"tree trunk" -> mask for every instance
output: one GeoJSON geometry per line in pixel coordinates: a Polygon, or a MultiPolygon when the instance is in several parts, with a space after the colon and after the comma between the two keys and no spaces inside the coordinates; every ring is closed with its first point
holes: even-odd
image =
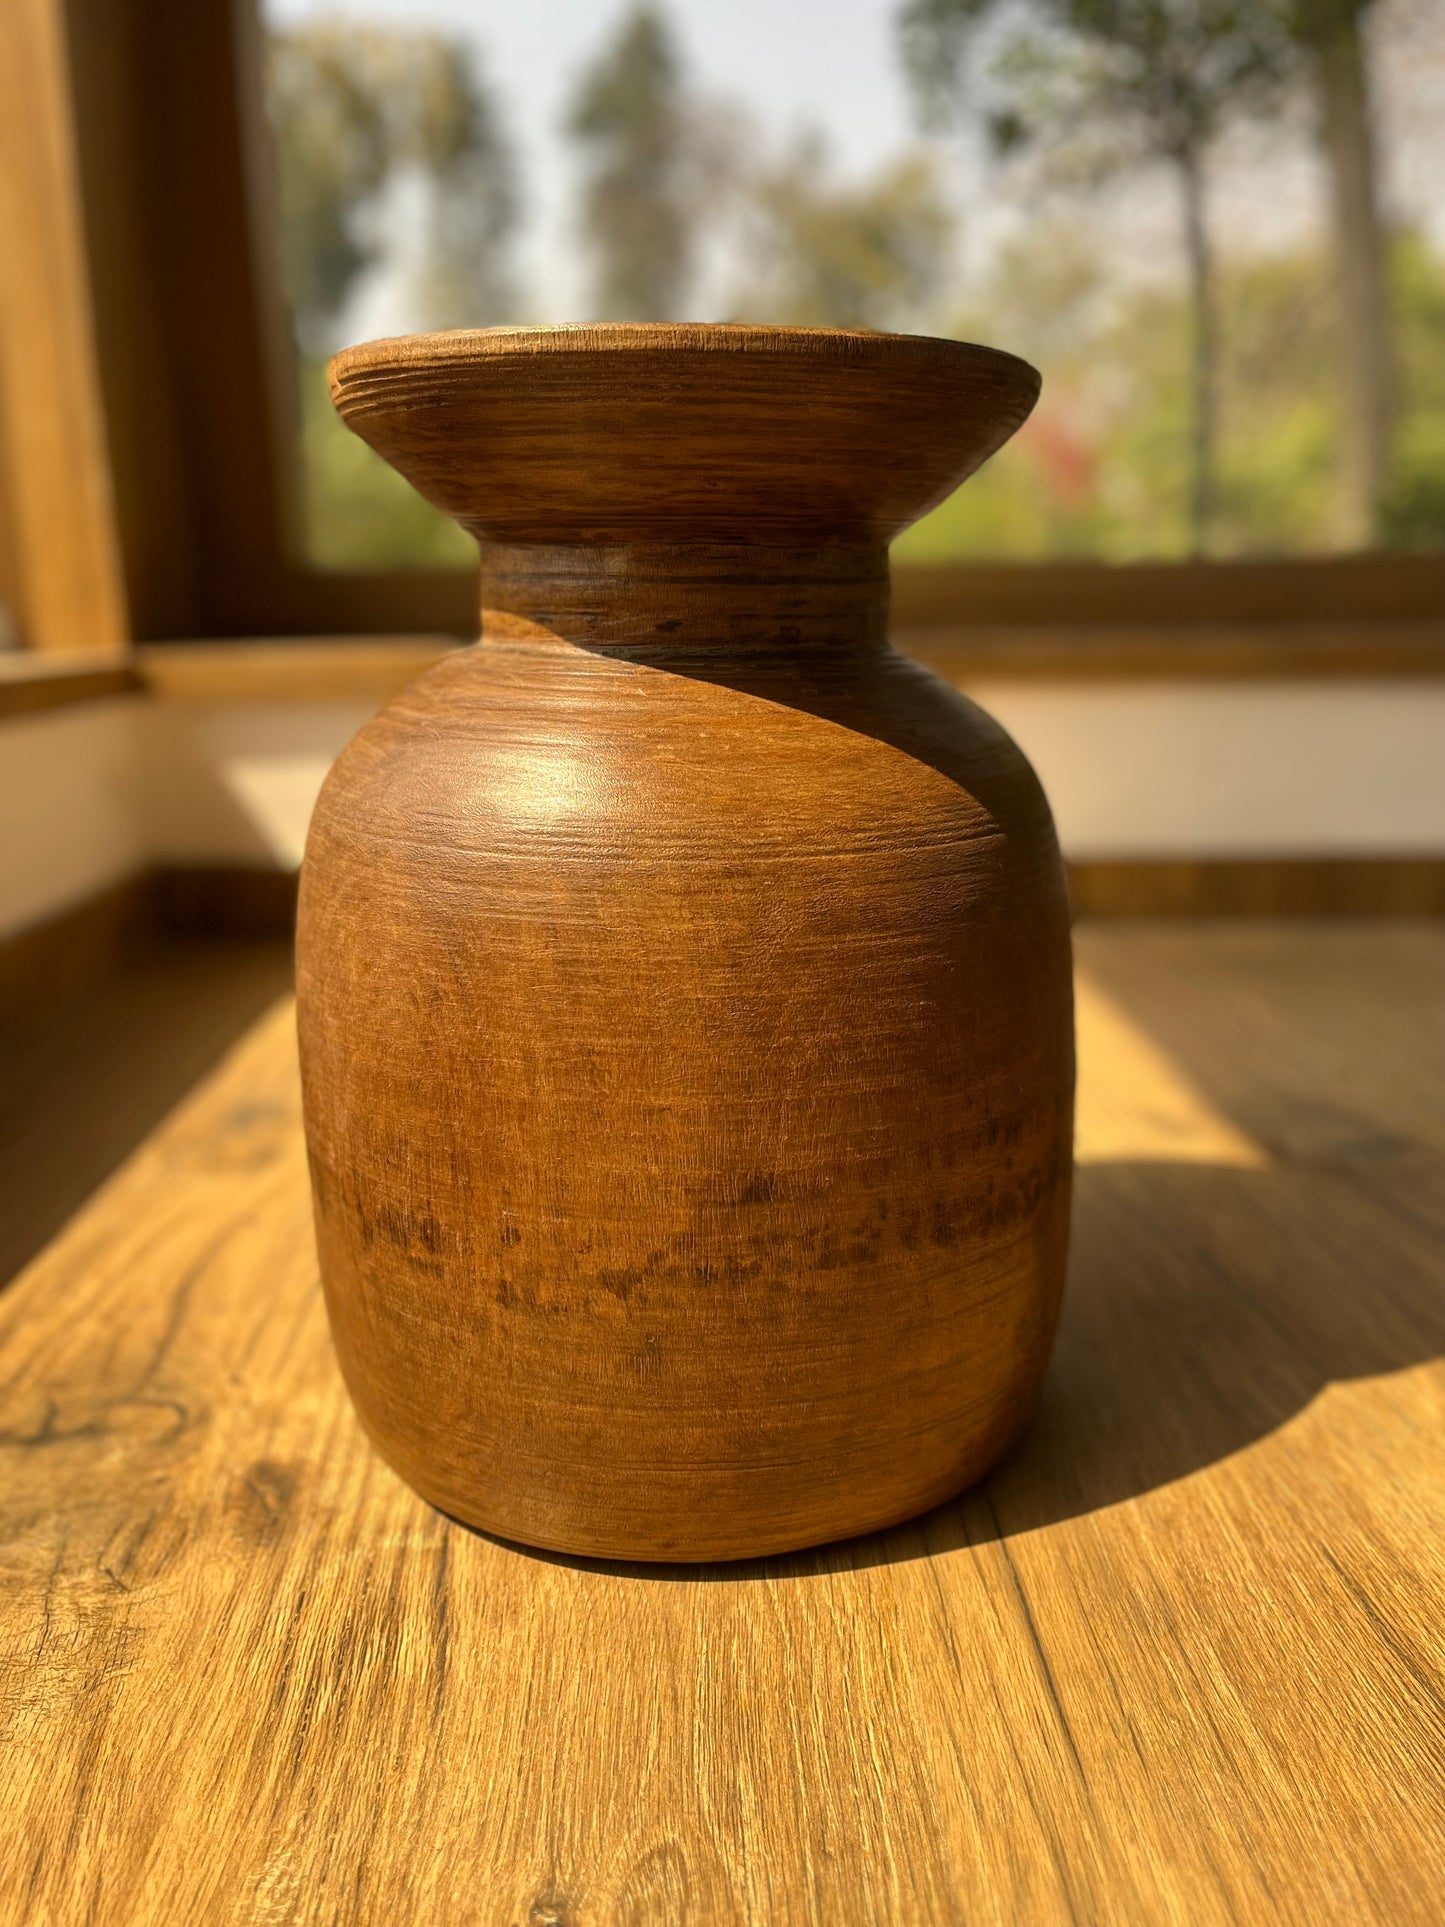
{"type": "Polygon", "coordinates": [[[1383,503],[1390,482],[1394,376],[1386,260],[1379,205],[1369,86],[1360,26],[1363,5],[1330,8],[1331,19],[1316,45],[1323,141],[1329,165],[1335,247],[1341,299],[1344,419],[1345,539],[1364,547],[1378,536],[1383,503]]]}
{"type": "Polygon", "coordinates": [[[1196,558],[1207,553],[1215,508],[1215,461],[1217,421],[1217,325],[1215,311],[1213,261],[1205,214],[1202,154],[1192,147],[1177,155],[1182,190],[1191,318],[1191,400],[1189,520],[1191,551],[1196,558]]]}

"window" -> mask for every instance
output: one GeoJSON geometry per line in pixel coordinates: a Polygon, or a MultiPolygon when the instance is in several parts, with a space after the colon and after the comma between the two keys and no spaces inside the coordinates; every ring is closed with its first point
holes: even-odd
{"type": "Polygon", "coordinates": [[[464,565],[471,547],[339,426],[324,392],[324,356],[344,341],[432,327],[536,320],[726,318],[906,329],[982,339],[1033,358],[1047,377],[1041,406],[1009,451],[897,546],[900,562],[1222,560],[1445,548],[1445,213],[1432,187],[1445,173],[1445,6],[1423,0],[1299,0],[1241,8],[1196,4],[1086,8],[1058,0],[730,0],[561,0],[539,9],[475,0],[269,0],[265,17],[265,86],[284,268],[296,343],[307,554],[324,569],[464,565]]]}
{"type": "MultiPolygon", "coordinates": [[[[319,369],[337,341],[446,323],[684,314],[920,329],[990,338],[1044,366],[1045,401],[1010,449],[896,548],[894,617],[904,630],[1183,624],[1438,623],[1445,606],[1445,233],[1434,187],[1445,159],[1445,3],[1429,0],[1265,0],[1252,19],[1344,21],[1329,71],[1373,141],[1339,172],[1323,139],[1325,53],[1293,43],[1255,48],[1200,146],[1189,201],[1181,163],[1151,152],[1136,122],[1083,113],[1082,77],[1131,78],[1063,28],[1063,0],[995,0],[961,39],[949,33],[955,0],[662,0],[556,0],[544,8],[434,0],[259,0],[26,0],[5,10],[6,306],[0,439],[0,591],[23,643],[46,649],[120,648],[136,640],[475,632],[473,552],[333,421],[319,369]],[[1330,183],[1352,180],[1355,251],[1342,243],[1330,183]],[[1202,235],[1209,353],[1200,377],[1198,244],[1202,235]]],[[[1172,0],[1168,13],[1210,15],[1215,0],[1172,0]]]]}

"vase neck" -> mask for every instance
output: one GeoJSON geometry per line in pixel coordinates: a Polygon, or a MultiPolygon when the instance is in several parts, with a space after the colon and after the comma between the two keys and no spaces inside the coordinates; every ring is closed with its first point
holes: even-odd
{"type": "Polygon", "coordinates": [[[887,551],[880,543],[830,544],[802,547],[695,543],[567,546],[482,546],[482,634],[484,642],[553,638],[587,649],[638,657],[672,658],[748,654],[789,654],[882,646],[886,638],[889,581],[887,551]]]}

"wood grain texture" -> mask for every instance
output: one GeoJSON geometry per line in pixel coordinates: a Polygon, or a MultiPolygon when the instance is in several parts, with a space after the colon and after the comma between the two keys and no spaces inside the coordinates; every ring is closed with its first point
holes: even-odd
{"type": "Polygon", "coordinates": [[[123,657],[129,634],[129,619],[114,517],[110,460],[91,310],[91,291],[80,201],[76,125],[64,0],[9,0],[0,11],[0,399],[0,495],[5,497],[8,559],[20,635],[28,648],[62,655],[75,652],[123,657]]]}
{"type": "Polygon", "coordinates": [[[309,836],[297,921],[302,1060],[322,1267],[340,1356],[365,1422],[390,1461],[448,1513],[525,1542],[599,1556],[708,1560],[784,1550],[896,1522],[977,1478],[1014,1437],[1037,1393],[1057,1313],[1066,1250],[1073,1069],[1066,899],[1048,807],[1023,757],[979,709],[886,645],[887,539],[974,470],[1032,406],[1038,377],[1014,357],[957,343],[830,331],[613,326],[430,336],[345,351],[331,369],[346,420],[483,540],[483,642],[433,668],[360,733],[326,780],[309,836]]]}
{"type": "MultiPolygon", "coordinates": [[[[1247,681],[1432,679],[1445,673],[1445,628],[1427,624],[1279,623],[1267,626],[969,627],[964,608],[949,626],[912,630],[890,621],[893,645],[960,688],[982,683],[1168,680],[1247,681]]],[[[210,702],[363,698],[384,702],[458,645],[451,636],[372,636],[191,641],[142,646],[133,653],[138,682],[162,699],[210,702]]],[[[894,606],[899,600],[900,571],[894,570],[894,606]]]]}
{"type": "Polygon", "coordinates": [[[1445,1532],[1445,936],[1431,927],[1081,931],[1079,1176],[1071,1288],[1039,1423],[984,1487],[910,1527],[810,1554],[727,1568],[612,1568],[526,1554],[445,1521],[370,1452],[335,1372],[312,1250],[290,1014],[280,1008],[0,1301],[0,1693],[6,1797],[0,1805],[0,1917],[8,1923],[209,1920],[566,1927],[679,1921],[795,1927],[1096,1922],[1434,1927],[1445,1885],[1445,1715],[1440,1688],[1445,1532]]]}
{"type": "Polygon", "coordinates": [[[329,364],[331,395],[344,420],[435,505],[488,543],[518,546],[734,543],[772,547],[866,542],[876,549],[945,498],[1007,440],[1031,411],[1039,391],[1039,374],[1019,358],[990,348],[928,337],[750,325],[600,324],[459,331],[368,342],[341,351],[329,364]]]}

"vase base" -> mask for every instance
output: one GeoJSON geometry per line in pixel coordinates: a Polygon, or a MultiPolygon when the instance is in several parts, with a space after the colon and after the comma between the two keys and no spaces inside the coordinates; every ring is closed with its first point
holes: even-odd
{"type": "Polygon", "coordinates": [[[798,1554],[883,1533],[923,1518],[981,1483],[1012,1450],[1033,1420],[1037,1398],[1012,1415],[946,1470],[884,1500],[875,1490],[869,1502],[846,1506],[835,1492],[808,1515],[800,1505],[776,1506],[771,1520],[764,1514],[708,1523],[680,1507],[668,1518],[584,1522],[560,1509],[550,1518],[541,1509],[486,1502],[486,1495],[471,1495],[469,1503],[398,1460],[368,1429],[373,1445],[392,1470],[428,1504],[453,1523],[519,1550],[565,1560],[648,1566],[729,1564],[798,1554]]]}

